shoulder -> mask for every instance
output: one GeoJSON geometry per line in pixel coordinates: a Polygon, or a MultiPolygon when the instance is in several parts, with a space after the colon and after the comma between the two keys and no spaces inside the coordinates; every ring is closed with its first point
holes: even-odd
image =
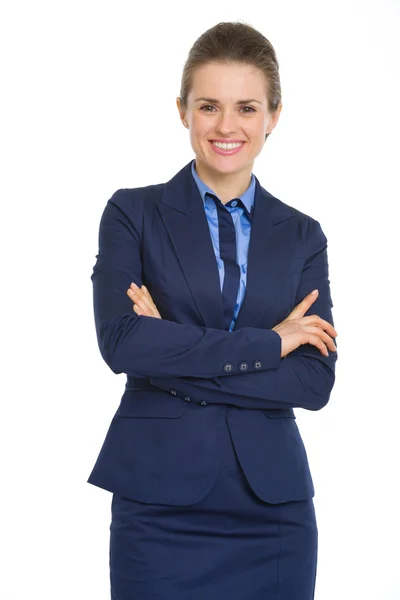
{"type": "Polygon", "coordinates": [[[272,194],[262,187],[262,191],[269,204],[274,215],[275,222],[280,222],[280,220],[293,219],[297,224],[297,228],[302,238],[305,242],[311,238],[319,238],[321,241],[326,242],[325,234],[323,232],[319,221],[310,215],[303,212],[296,208],[292,205],[283,201],[272,194]]]}
{"type": "Polygon", "coordinates": [[[161,198],[165,184],[157,184],[134,188],[119,188],[110,197],[105,206],[102,216],[103,220],[121,220],[125,222],[129,222],[137,228],[142,223],[145,212],[152,212],[159,199],[161,198]]]}
{"type": "Polygon", "coordinates": [[[165,192],[170,196],[178,196],[182,195],[182,190],[186,188],[188,181],[193,181],[191,170],[192,160],[178,172],[173,175],[172,178],[165,182],[134,188],[120,188],[113,194],[109,201],[117,206],[123,211],[135,209],[141,210],[145,208],[151,211],[154,206],[160,202],[165,192]]]}
{"type": "Polygon", "coordinates": [[[310,215],[281,200],[269,192],[261,186],[261,188],[263,195],[267,200],[274,215],[280,217],[283,219],[294,219],[298,224],[300,228],[304,231],[305,237],[308,237],[310,234],[317,233],[321,228],[319,221],[310,215]]]}
{"type": "Polygon", "coordinates": [[[157,184],[142,187],[132,188],[120,188],[115,191],[108,200],[102,212],[100,220],[100,232],[113,231],[124,232],[128,232],[134,236],[140,237],[143,226],[145,212],[151,212],[157,201],[161,196],[165,184],[157,184]]]}
{"type": "Polygon", "coordinates": [[[112,195],[108,202],[112,203],[122,210],[127,211],[131,210],[136,207],[136,208],[146,203],[154,203],[161,197],[165,184],[161,183],[162,184],[157,184],[134,188],[121,188],[116,190],[112,195]]]}
{"type": "Polygon", "coordinates": [[[305,223],[315,220],[311,216],[303,212],[296,208],[292,205],[283,201],[269,192],[268,190],[261,186],[262,191],[264,196],[265,197],[275,213],[278,213],[305,223]]]}

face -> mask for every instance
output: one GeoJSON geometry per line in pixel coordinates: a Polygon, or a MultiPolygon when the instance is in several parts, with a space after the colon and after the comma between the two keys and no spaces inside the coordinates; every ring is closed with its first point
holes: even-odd
{"type": "Polygon", "coordinates": [[[210,63],[194,69],[192,87],[189,93],[186,110],[182,108],[178,97],[177,104],[182,122],[190,130],[190,141],[196,157],[196,164],[201,163],[203,168],[218,174],[231,174],[241,172],[251,172],[254,160],[263,148],[266,134],[271,132],[277,123],[282,106],[274,113],[268,112],[267,83],[265,76],[261,70],[249,64],[228,64],[210,63]]]}

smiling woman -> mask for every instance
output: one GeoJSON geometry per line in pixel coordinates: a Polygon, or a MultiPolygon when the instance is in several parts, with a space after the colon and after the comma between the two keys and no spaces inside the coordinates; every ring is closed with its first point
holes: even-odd
{"type": "MultiPolygon", "coordinates": [[[[233,58],[228,61],[214,58],[194,67],[190,62],[185,68],[181,96],[176,100],[182,123],[190,130],[190,141],[196,156],[196,170],[201,179],[216,193],[224,204],[235,194],[241,195],[249,185],[254,160],[260,153],[268,136],[277,124],[282,107],[280,102],[274,109],[277,99],[276,90],[271,103],[269,96],[269,82],[263,69],[249,62],[239,62],[233,58]],[[228,174],[230,181],[227,185],[228,174]]],[[[258,63],[265,69],[265,57],[258,63]]]]}
{"type": "Polygon", "coordinates": [[[313,502],[314,488],[306,453],[292,408],[319,410],[328,402],[335,378],[336,347],[328,273],[327,240],[317,220],[280,201],[263,188],[252,172],[254,162],[277,123],[282,108],[278,61],[271,43],[253,27],[240,23],[221,23],[202,34],[191,49],[183,73],[180,95],[176,101],[181,121],[188,130],[195,158],[166,183],[116,191],[107,203],[100,224],[98,257],[92,273],[96,330],[101,354],[114,373],[127,373],[126,389],[88,481],[113,493],[110,535],[110,575],[112,600],[273,600],[313,600],[317,559],[317,528],[313,502]]]}

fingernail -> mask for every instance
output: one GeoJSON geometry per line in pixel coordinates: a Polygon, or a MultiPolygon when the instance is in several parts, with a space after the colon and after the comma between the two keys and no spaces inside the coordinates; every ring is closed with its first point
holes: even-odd
{"type": "Polygon", "coordinates": [[[137,285],[133,282],[129,285],[135,289],[139,289],[137,285]]]}
{"type": "Polygon", "coordinates": [[[145,285],[142,285],[142,290],[143,288],[146,292],[147,290],[147,289],[145,285]]]}
{"type": "Polygon", "coordinates": [[[318,289],[316,289],[312,291],[311,294],[314,295],[318,293],[318,289]]]}

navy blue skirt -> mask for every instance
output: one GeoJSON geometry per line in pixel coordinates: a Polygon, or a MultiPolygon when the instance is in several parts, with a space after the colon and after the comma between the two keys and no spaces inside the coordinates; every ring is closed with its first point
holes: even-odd
{"type": "Polygon", "coordinates": [[[268,504],[260,500],[251,489],[238,462],[230,437],[228,426],[225,421],[220,453],[221,468],[215,485],[205,498],[190,506],[175,506],[143,503],[113,494],[111,508],[110,545],[111,600],[314,600],[318,535],[313,500],[273,504],[268,504]]]}

